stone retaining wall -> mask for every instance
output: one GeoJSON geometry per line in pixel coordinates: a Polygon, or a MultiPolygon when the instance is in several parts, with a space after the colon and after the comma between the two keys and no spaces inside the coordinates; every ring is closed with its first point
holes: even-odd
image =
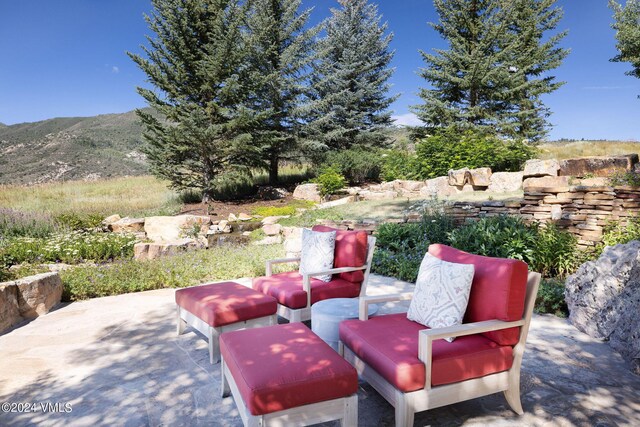
{"type": "Polygon", "coordinates": [[[44,314],[60,303],[63,290],[63,284],[57,272],[45,273],[27,277],[14,281],[0,283],[0,333],[25,320],[32,319],[44,314]]]}

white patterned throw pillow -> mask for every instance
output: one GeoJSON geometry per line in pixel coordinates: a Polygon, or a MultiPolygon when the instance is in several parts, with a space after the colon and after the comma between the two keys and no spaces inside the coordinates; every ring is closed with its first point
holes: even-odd
{"type": "MultiPolygon", "coordinates": [[[[474,274],[474,266],[470,264],[458,264],[441,260],[427,253],[421,264],[414,293],[407,315],[408,319],[433,328],[446,327],[461,324],[468,303],[471,286],[474,274]]],[[[452,342],[454,338],[450,337],[446,341],[452,342]]]]}
{"type": "MultiPolygon", "coordinates": [[[[312,273],[333,268],[336,234],[336,232],[318,232],[307,229],[303,229],[302,238],[302,244],[301,259],[299,269],[300,274],[312,273]]],[[[331,281],[332,275],[314,277],[325,282],[331,281]]]]}

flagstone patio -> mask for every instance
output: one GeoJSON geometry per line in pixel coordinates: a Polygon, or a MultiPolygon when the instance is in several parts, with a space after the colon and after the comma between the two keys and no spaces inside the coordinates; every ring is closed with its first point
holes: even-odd
{"type": "MultiPolygon", "coordinates": [[[[221,399],[218,392],[220,380],[219,365],[209,365],[206,342],[190,329],[182,336],[176,336],[174,290],[167,289],[96,299],[68,304],[0,337],[0,402],[29,403],[30,412],[16,413],[0,411],[0,426],[103,426],[188,426],[192,425],[237,426],[242,425],[232,397],[221,399]]],[[[640,425],[640,377],[631,373],[629,365],[606,345],[578,331],[565,320],[546,315],[534,315],[522,369],[522,399],[525,415],[520,417],[510,411],[501,393],[417,414],[415,425],[452,426],[567,426],[580,425],[601,426],[640,425]]],[[[366,383],[361,383],[359,394],[359,426],[394,426],[394,409],[366,383]]],[[[408,288],[410,284],[374,275],[367,291],[372,295],[398,292],[408,288]]],[[[402,306],[386,305],[380,312],[399,311],[402,306]]]]}

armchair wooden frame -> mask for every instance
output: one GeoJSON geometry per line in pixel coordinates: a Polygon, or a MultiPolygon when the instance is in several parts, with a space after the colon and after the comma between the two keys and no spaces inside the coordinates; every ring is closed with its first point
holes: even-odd
{"type": "MultiPolygon", "coordinates": [[[[397,389],[357,356],[340,341],[339,351],[347,361],[355,367],[361,377],[382,395],[395,409],[395,427],[413,426],[415,413],[495,393],[502,391],[510,407],[519,415],[523,414],[520,398],[520,370],[534,305],[541,277],[540,273],[530,272],[528,278],[524,314],[522,319],[511,322],[493,320],[457,325],[452,327],[421,330],[419,337],[419,359],[425,364],[426,374],[425,387],[419,390],[405,393],[397,389]],[[506,371],[460,382],[433,387],[431,385],[432,365],[431,352],[433,340],[449,337],[456,337],[506,329],[520,326],[520,335],[518,343],[514,346],[512,367],[506,371]]],[[[361,298],[359,308],[360,320],[367,320],[368,304],[407,300],[411,299],[412,292],[393,295],[361,298]]]]}
{"type": "MultiPolygon", "coordinates": [[[[375,237],[369,235],[367,241],[367,251],[366,262],[364,265],[356,267],[343,267],[330,269],[311,273],[303,275],[303,289],[306,293],[307,297],[307,302],[305,307],[297,309],[290,308],[284,305],[278,304],[278,309],[277,314],[291,322],[297,322],[306,321],[311,319],[311,278],[329,274],[336,274],[364,270],[364,278],[362,282],[359,297],[360,299],[366,295],[366,289],[370,273],[371,266],[376,239],[375,237]]],[[[286,258],[270,260],[266,260],[266,277],[272,276],[273,272],[273,266],[277,264],[301,262],[298,256],[297,258],[286,258]]]]}

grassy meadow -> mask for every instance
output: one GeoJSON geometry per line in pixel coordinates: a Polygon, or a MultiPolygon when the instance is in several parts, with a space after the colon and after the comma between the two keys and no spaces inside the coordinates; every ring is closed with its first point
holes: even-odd
{"type": "Polygon", "coordinates": [[[0,185],[0,206],[14,210],[47,214],[53,217],[66,213],[85,214],[99,214],[106,215],[117,213],[123,216],[136,216],[174,214],[179,211],[181,203],[177,194],[168,188],[167,183],[151,176],[137,176],[133,177],[122,177],[91,182],[73,181],[42,184],[30,186],[8,185],[0,185]]]}
{"type": "Polygon", "coordinates": [[[559,160],[572,158],[596,156],[607,156],[627,154],[636,154],[640,153],[640,142],[628,141],[567,141],[565,142],[557,142],[545,143],[538,146],[539,150],[538,158],[545,159],[557,159],[559,160]]]}

